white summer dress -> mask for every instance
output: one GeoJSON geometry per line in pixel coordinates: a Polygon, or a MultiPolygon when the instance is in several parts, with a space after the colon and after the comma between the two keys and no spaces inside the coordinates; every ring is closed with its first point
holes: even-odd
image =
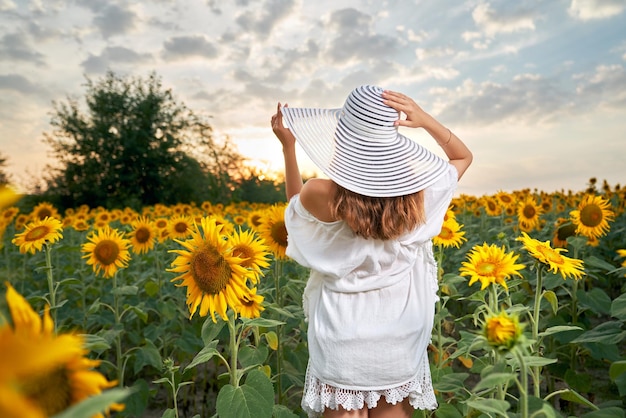
{"type": "Polygon", "coordinates": [[[311,271],[303,296],[303,306],[308,325],[308,339],[309,359],[302,402],[303,410],[311,417],[319,416],[325,408],[336,409],[340,406],[347,410],[375,407],[382,395],[392,405],[408,397],[411,405],[417,409],[435,409],[437,404],[432,385],[427,350],[433,328],[435,303],[438,299],[437,267],[432,250],[432,238],[440,233],[442,222],[457,186],[457,171],[451,164],[445,174],[434,184],[425,190],[424,201],[427,223],[395,240],[384,241],[357,237],[344,221],[321,222],[303,207],[297,195],[292,198],[285,212],[285,222],[288,233],[287,255],[311,271]]]}

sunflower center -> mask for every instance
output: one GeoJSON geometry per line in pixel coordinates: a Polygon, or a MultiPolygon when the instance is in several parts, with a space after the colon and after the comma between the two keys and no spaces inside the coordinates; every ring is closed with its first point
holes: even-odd
{"type": "Polygon", "coordinates": [[[52,416],[68,408],[71,403],[71,388],[66,369],[62,367],[42,376],[38,376],[26,382],[23,388],[28,397],[42,409],[45,411],[47,416],[52,416]]]}
{"type": "Polygon", "coordinates": [[[254,251],[249,247],[245,245],[238,245],[233,248],[233,256],[241,258],[243,260],[240,264],[244,267],[249,268],[254,255],[254,251]]]}
{"type": "Polygon", "coordinates": [[[145,243],[149,241],[151,239],[152,235],[149,229],[144,227],[143,227],[136,229],[135,236],[137,242],[141,243],[145,243]]]}
{"type": "Polygon", "coordinates": [[[451,229],[444,226],[444,228],[443,226],[439,235],[441,239],[450,239],[452,238],[454,234],[452,233],[451,229]]]}
{"type": "Polygon", "coordinates": [[[272,225],[271,230],[271,236],[276,243],[283,247],[287,247],[288,242],[287,241],[287,235],[288,237],[287,231],[285,225],[283,221],[278,221],[272,225]]]}
{"type": "Polygon", "coordinates": [[[492,273],[496,270],[496,266],[493,262],[485,261],[480,263],[476,266],[476,270],[480,275],[487,276],[492,275],[492,273]]]}
{"type": "Polygon", "coordinates": [[[523,211],[522,212],[525,218],[530,219],[534,218],[535,214],[536,214],[536,210],[533,206],[529,205],[526,205],[523,209],[523,211]]]}
{"type": "Polygon", "coordinates": [[[248,307],[252,307],[254,304],[254,300],[250,298],[246,295],[242,295],[242,296],[240,299],[240,303],[245,306],[248,307]]]}
{"type": "Polygon", "coordinates": [[[602,209],[596,205],[591,204],[584,207],[580,212],[580,221],[585,225],[589,227],[595,227],[599,225],[603,220],[603,216],[602,209]]]}
{"type": "Polygon", "coordinates": [[[250,220],[253,225],[258,227],[260,225],[261,221],[261,216],[257,214],[255,214],[251,216],[250,220]]]}
{"type": "Polygon", "coordinates": [[[197,286],[205,293],[212,295],[218,294],[227,286],[231,279],[232,273],[231,267],[228,263],[215,247],[207,243],[204,247],[195,252],[192,257],[190,265],[190,270],[193,278],[197,286]]]}
{"type": "Polygon", "coordinates": [[[41,208],[37,213],[37,217],[41,220],[45,219],[47,217],[51,217],[52,215],[52,211],[46,208],[41,208]]]}
{"type": "Polygon", "coordinates": [[[178,233],[185,233],[188,229],[188,224],[184,222],[179,222],[174,225],[174,230],[178,233]]]}
{"type": "Polygon", "coordinates": [[[488,201],[487,204],[488,208],[492,211],[498,210],[497,209],[495,202],[491,201],[488,201]]]}
{"type": "Polygon", "coordinates": [[[37,241],[43,238],[49,233],[51,232],[50,228],[48,226],[44,225],[40,225],[30,230],[24,237],[24,238],[26,242],[30,242],[37,241]]]}
{"type": "Polygon", "coordinates": [[[576,225],[574,224],[567,224],[562,226],[557,229],[557,238],[562,241],[565,241],[568,237],[573,236],[575,235],[576,229],[576,225]]]}
{"type": "Polygon", "coordinates": [[[113,264],[117,260],[120,253],[120,249],[117,243],[112,240],[106,239],[97,243],[93,251],[93,254],[100,264],[107,266],[113,264]]]}

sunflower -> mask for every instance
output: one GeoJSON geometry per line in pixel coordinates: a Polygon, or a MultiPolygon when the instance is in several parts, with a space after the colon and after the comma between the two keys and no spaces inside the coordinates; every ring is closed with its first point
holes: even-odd
{"type": "Polygon", "coordinates": [[[5,185],[0,185],[0,209],[10,206],[17,202],[22,196],[10,187],[5,185]]]}
{"type": "Polygon", "coordinates": [[[167,228],[168,237],[175,239],[184,239],[190,236],[194,226],[194,222],[192,218],[188,216],[183,214],[179,214],[171,217],[168,223],[167,228]]]}
{"type": "Polygon", "coordinates": [[[485,243],[481,246],[477,245],[472,248],[471,252],[467,254],[468,261],[462,262],[462,266],[460,269],[460,276],[470,276],[469,287],[476,281],[481,281],[481,290],[485,289],[491,284],[499,284],[508,290],[506,279],[513,275],[522,276],[518,271],[524,268],[524,264],[515,264],[520,255],[516,255],[512,252],[506,253],[504,247],[497,247],[495,244],[489,245],[485,243]]]}
{"type": "Polygon", "coordinates": [[[265,309],[262,305],[264,298],[263,296],[257,294],[257,288],[252,288],[246,293],[242,294],[239,301],[239,305],[235,309],[241,317],[251,319],[256,318],[260,316],[260,312],[265,309]]]}
{"type": "Polygon", "coordinates": [[[444,222],[443,222],[441,230],[439,234],[433,238],[433,243],[438,246],[443,246],[444,248],[453,247],[459,248],[462,243],[467,240],[464,236],[465,232],[460,230],[463,226],[458,223],[454,217],[448,216],[444,222]]]}
{"type": "Polygon", "coordinates": [[[199,316],[206,316],[209,312],[216,323],[215,311],[226,321],[228,318],[226,312],[229,306],[235,310],[240,303],[242,296],[250,292],[245,283],[250,271],[241,265],[244,260],[233,255],[230,247],[230,243],[221,233],[222,227],[217,225],[213,217],[204,217],[199,228],[192,229],[190,239],[185,241],[174,240],[186,249],[169,251],[178,254],[172,263],[172,267],[169,271],[182,274],[172,280],[178,287],[187,286],[187,303],[191,318],[199,307],[199,316]]]}
{"type": "Polygon", "coordinates": [[[576,230],[576,226],[567,219],[563,218],[558,218],[555,225],[552,242],[554,247],[564,248],[568,245],[567,238],[575,235],[576,230]]]}
{"type": "MultiPolygon", "coordinates": [[[[626,257],[626,249],[618,249],[617,252],[618,256],[624,258],[622,257],[626,257]]],[[[626,267],[626,260],[624,260],[621,265],[622,267],[626,267]]],[[[626,273],[624,276],[626,277],[626,273]]]]}
{"type": "Polygon", "coordinates": [[[285,253],[287,246],[287,235],[288,235],[284,220],[285,204],[277,204],[269,207],[264,210],[260,224],[258,228],[258,232],[270,248],[275,258],[280,260],[288,258],[285,253]]]}
{"type": "Polygon", "coordinates": [[[2,210],[0,217],[0,222],[3,222],[8,225],[16,217],[19,212],[19,208],[15,207],[16,206],[12,206],[10,207],[5,208],[7,209],[2,210]]]}
{"type": "Polygon", "coordinates": [[[42,220],[47,217],[60,219],[61,218],[57,209],[51,204],[47,202],[42,202],[35,206],[31,213],[32,219],[35,220],[42,220]]]}
{"type": "MultiPolygon", "coordinates": [[[[2,416],[22,416],[42,417],[52,416],[89,397],[102,393],[103,390],[114,386],[117,382],[111,382],[93,368],[99,365],[99,361],[87,358],[88,351],[84,347],[83,336],[76,334],[67,334],[55,335],[54,326],[47,306],[41,319],[24,298],[7,282],[6,298],[13,322],[13,327],[5,326],[0,332],[0,344],[2,348],[0,380],[1,390],[13,390],[11,402],[26,408],[18,414],[2,413],[2,416]],[[6,351],[7,334],[12,340],[14,354],[6,351]],[[29,364],[38,366],[24,372],[21,368],[29,364]],[[8,389],[3,383],[8,373],[10,385],[8,389]],[[36,350],[38,354],[27,355],[36,350]],[[25,361],[17,361],[20,357],[25,361]],[[15,355],[6,356],[10,353],[15,355]]],[[[0,412],[7,408],[6,402],[0,395],[0,412]]],[[[108,408],[119,411],[123,409],[123,405],[113,404],[108,408]]],[[[14,409],[16,405],[8,405],[14,409]]],[[[98,413],[97,417],[104,416],[98,413]]]]}
{"type": "Polygon", "coordinates": [[[253,210],[248,213],[247,223],[249,227],[257,231],[261,223],[263,215],[263,211],[259,209],[255,209],[257,210],[253,210]]]}
{"type": "Polygon", "coordinates": [[[507,314],[505,311],[502,311],[499,315],[492,314],[486,317],[483,329],[483,334],[489,344],[494,347],[504,350],[508,350],[512,348],[520,338],[522,334],[522,325],[521,327],[517,316],[507,314]]]}
{"type": "Polygon", "coordinates": [[[257,283],[258,279],[264,275],[261,269],[270,267],[268,257],[270,254],[269,249],[265,244],[263,240],[255,236],[254,232],[247,230],[239,230],[233,233],[228,236],[233,256],[238,257],[242,260],[240,264],[245,268],[249,269],[252,273],[249,277],[253,283],[257,283]]]}
{"type": "Polygon", "coordinates": [[[532,196],[527,196],[524,200],[519,203],[517,213],[519,225],[521,230],[530,232],[531,231],[539,226],[540,215],[542,214],[542,208],[537,204],[532,196]]]}
{"type": "Polygon", "coordinates": [[[14,244],[19,247],[20,252],[23,253],[29,252],[33,254],[37,251],[42,250],[43,245],[47,243],[51,244],[57,241],[63,237],[62,232],[62,222],[56,218],[51,218],[47,217],[42,220],[38,219],[26,225],[24,232],[16,234],[12,242],[14,244]]]}
{"type": "Polygon", "coordinates": [[[567,252],[567,250],[562,248],[553,249],[550,245],[550,241],[542,242],[530,237],[524,231],[521,236],[516,239],[522,242],[525,249],[536,259],[540,262],[547,265],[553,273],[560,273],[564,279],[569,277],[580,280],[585,273],[582,260],[570,258],[562,255],[561,252],[567,252]]]}
{"type": "Polygon", "coordinates": [[[130,241],[124,238],[122,233],[107,226],[102,229],[97,230],[88,237],[88,242],[82,245],[82,252],[87,253],[81,258],[87,258],[87,264],[93,266],[93,270],[97,275],[102,270],[105,278],[113,277],[119,268],[126,268],[130,259],[130,255],[128,248],[130,245],[130,241]]]}
{"type": "Polygon", "coordinates": [[[591,238],[598,238],[606,234],[610,230],[609,222],[614,220],[614,213],[611,209],[610,203],[600,196],[586,195],[578,205],[578,209],[570,212],[571,221],[576,225],[576,230],[578,234],[591,238]]]}
{"type": "Polygon", "coordinates": [[[484,207],[485,211],[488,216],[497,216],[501,215],[502,211],[502,207],[495,198],[489,197],[483,197],[481,200],[482,206],[484,207]]]}
{"type": "Polygon", "coordinates": [[[509,207],[514,205],[515,201],[514,197],[510,194],[504,191],[498,191],[495,196],[495,198],[504,208],[509,207]]]}
{"type": "Polygon", "coordinates": [[[132,251],[136,254],[143,254],[153,249],[157,238],[157,230],[153,223],[145,216],[142,216],[131,222],[132,230],[129,234],[132,251]]]}

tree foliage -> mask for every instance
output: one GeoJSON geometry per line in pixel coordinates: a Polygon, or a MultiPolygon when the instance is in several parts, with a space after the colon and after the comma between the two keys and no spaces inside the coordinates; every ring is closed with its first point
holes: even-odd
{"type": "Polygon", "coordinates": [[[230,199],[238,169],[244,160],[228,139],[219,143],[213,138],[211,126],[205,120],[174,99],[171,90],[164,88],[159,77],[153,73],[144,79],[136,77],[121,77],[109,71],[103,78],[95,82],[87,78],[84,111],[76,99],[68,98],[66,102],[55,103],[51,123],[54,131],[45,134],[44,140],[51,148],[58,165],[49,169],[52,174],[47,180],[49,195],[58,197],[60,207],[69,207],[86,204],[92,207],[139,207],[159,203],[168,204],[204,201],[226,201],[230,199]]]}
{"type": "Polygon", "coordinates": [[[0,186],[8,184],[10,180],[10,176],[6,172],[7,159],[1,152],[0,154],[0,186]]]}

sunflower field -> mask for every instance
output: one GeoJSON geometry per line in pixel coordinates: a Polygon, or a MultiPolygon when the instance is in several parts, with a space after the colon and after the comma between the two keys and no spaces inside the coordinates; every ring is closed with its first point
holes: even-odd
{"type": "MultiPolygon", "coordinates": [[[[284,223],[285,204],[257,204],[253,203],[156,205],[137,210],[81,206],[61,212],[45,201],[27,209],[10,188],[0,189],[0,414],[2,418],[58,417],[295,417],[304,416],[299,406],[307,362],[306,325],[300,300],[309,272],[284,255],[288,238],[284,223]]],[[[552,192],[523,190],[480,196],[459,195],[453,199],[440,234],[432,240],[439,267],[439,297],[429,354],[433,383],[440,407],[435,411],[415,411],[414,417],[625,417],[626,401],[626,188],[591,181],[583,192],[552,192]]]]}

